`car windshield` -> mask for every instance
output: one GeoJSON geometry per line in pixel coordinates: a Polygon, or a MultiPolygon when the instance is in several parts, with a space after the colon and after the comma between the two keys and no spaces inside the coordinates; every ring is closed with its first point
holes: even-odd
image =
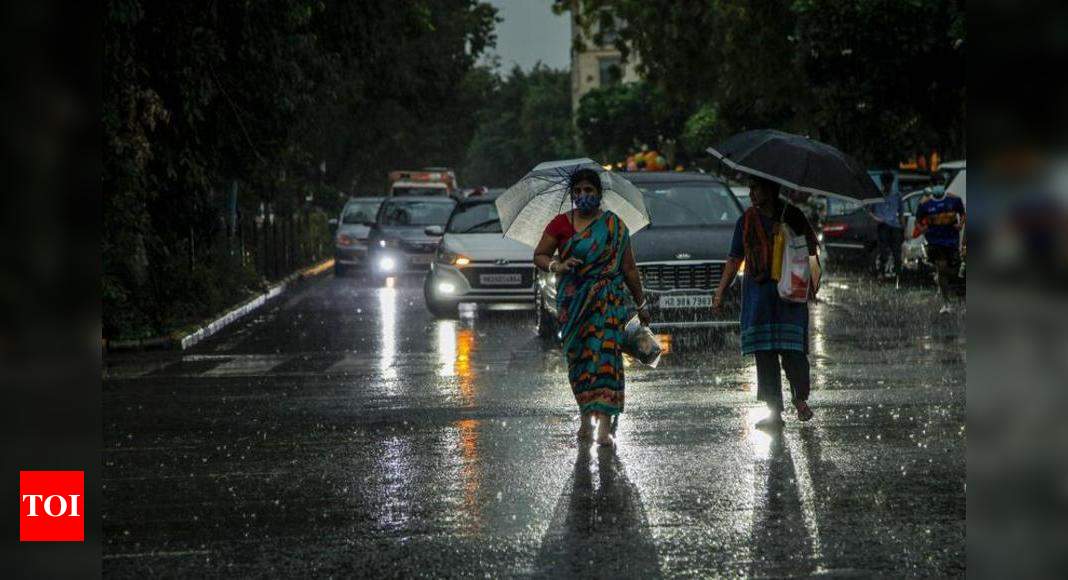
{"type": "Polygon", "coordinates": [[[429,187],[407,186],[393,187],[393,195],[400,197],[423,196],[435,196],[447,194],[447,190],[442,187],[429,187]]]}
{"type": "Polygon", "coordinates": [[[718,183],[665,183],[639,186],[644,194],[644,200],[650,215],[650,227],[667,227],[733,224],[741,214],[728,187],[718,183]]]}
{"type": "Polygon", "coordinates": [[[361,224],[374,222],[376,215],[381,204],[381,201],[361,201],[357,202],[351,202],[345,207],[342,220],[342,224],[361,224]]]}
{"type": "Polygon", "coordinates": [[[447,232],[456,234],[471,233],[503,233],[496,207],[493,203],[478,203],[478,204],[459,206],[450,219],[447,232]]]}
{"type": "Polygon", "coordinates": [[[419,226],[444,225],[448,219],[455,204],[451,199],[444,199],[440,201],[389,201],[384,203],[379,216],[379,222],[383,225],[406,226],[419,226]]]}

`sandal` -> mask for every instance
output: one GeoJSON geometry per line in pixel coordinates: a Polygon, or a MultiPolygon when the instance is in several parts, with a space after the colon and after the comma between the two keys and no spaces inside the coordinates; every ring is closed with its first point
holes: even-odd
{"type": "Polygon", "coordinates": [[[806,422],[812,419],[814,415],[813,411],[811,409],[805,401],[799,401],[794,404],[797,411],[798,419],[803,422],[806,422]]]}

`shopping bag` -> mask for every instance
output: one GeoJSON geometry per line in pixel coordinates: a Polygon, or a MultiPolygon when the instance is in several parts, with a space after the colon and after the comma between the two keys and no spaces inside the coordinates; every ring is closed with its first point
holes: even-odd
{"type": "Polygon", "coordinates": [[[642,325],[636,315],[629,320],[624,329],[624,336],[621,350],[626,354],[634,358],[643,364],[653,368],[658,365],[661,355],[661,348],[655,336],[649,327],[642,325]]]}
{"type": "Polygon", "coordinates": [[[808,301],[810,294],[811,276],[806,236],[795,234],[790,227],[783,223],[779,230],[784,233],[785,241],[781,262],[781,273],[778,283],[778,291],[780,298],[786,301],[803,303],[808,301]]]}

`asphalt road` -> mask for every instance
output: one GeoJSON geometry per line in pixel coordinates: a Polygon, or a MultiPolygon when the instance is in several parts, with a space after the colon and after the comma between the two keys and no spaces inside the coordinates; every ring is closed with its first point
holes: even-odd
{"type": "Polygon", "coordinates": [[[627,404],[614,451],[576,445],[577,413],[559,350],[533,336],[533,313],[471,313],[457,321],[435,321],[425,310],[418,281],[404,281],[391,289],[372,288],[358,278],[338,279],[329,274],[278,300],[185,353],[143,353],[106,358],[104,387],[104,573],[110,575],[172,575],[568,576],[617,577],[855,575],[962,575],[965,571],[965,332],[963,315],[940,315],[932,288],[904,288],[853,278],[830,279],[812,313],[813,421],[801,426],[791,414],[781,437],[752,428],[762,408],[755,401],[755,367],[739,354],[737,336],[675,335],[659,369],[628,367],[627,404]]]}

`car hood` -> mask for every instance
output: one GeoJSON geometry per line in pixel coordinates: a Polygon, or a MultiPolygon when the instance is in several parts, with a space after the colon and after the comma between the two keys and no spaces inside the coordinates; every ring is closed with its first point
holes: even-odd
{"type": "Polygon", "coordinates": [[[511,261],[523,261],[530,262],[533,258],[533,248],[509,238],[505,238],[502,234],[446,234],[443,243],[446,250],[463,255],[473,260],[488,260],[505,259],[511,261]]]}
{"type": "Polygon", "coordinates": [[[648,262],[686,260],[726,260],[729,252],[735,225],[725,225],[690,227],[647,228],[632,235],[632,245],[637,263],[648,262]]]}
{"type": "Polygon", "coordinates": [[[370,230],[369,226],[358,224],[344,224],[339,227],[337,234],[338,236],[345,235],[359,239],[365,239],[368,237],[370,230]]]}

